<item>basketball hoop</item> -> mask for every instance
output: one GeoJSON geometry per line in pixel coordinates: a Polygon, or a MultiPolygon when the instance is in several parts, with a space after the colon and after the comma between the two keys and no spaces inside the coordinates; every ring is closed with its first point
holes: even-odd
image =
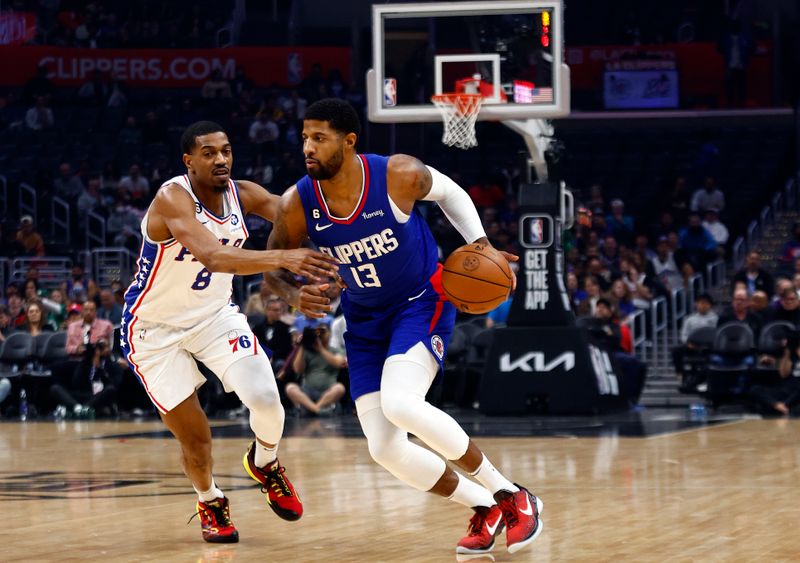
{"type": "Polygon", "coordinates": [[[438,109],[442,117],[444,125],[442,140],[443,144],[463,149],[467,149],[478,145],[475,133],[475,125],[483,99],[482,94],[452,93],[445,93],[432,96],[431,101],[438,109]]]}

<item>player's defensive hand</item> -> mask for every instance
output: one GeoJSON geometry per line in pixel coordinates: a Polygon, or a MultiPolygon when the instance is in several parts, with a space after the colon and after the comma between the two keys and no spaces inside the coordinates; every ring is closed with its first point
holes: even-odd
{"type": "Polygon", "coordinates": [[[329,288],[329,283],[314,285],[304,285],[299,289],[297,309],[309,318],[321,318],[325,317],[325,313],[332,311],[330,304],[330,299],[325,295],[325,291],[329,288]]]}
{"type": "MultiPolygon", "coordinates": [[[[519,257],[513,254],[503,251],[497,250],[508,262],[517,262],[519,259],[519,257]]],[[[516,274],[512,268],[511,272],[513,277],[512,282],[512,292],[515,291],[517,283],[516,274]]]]}
{"type": "Polygon", "coordinates": [[[312,281],[318,281],[323,278],[334,277],[338,275],[338,261],[334,258],[326,254],[312,250],[303,248],[283,251],[283,262],[282,267],[298,275],[303,276],[312,281]]]}

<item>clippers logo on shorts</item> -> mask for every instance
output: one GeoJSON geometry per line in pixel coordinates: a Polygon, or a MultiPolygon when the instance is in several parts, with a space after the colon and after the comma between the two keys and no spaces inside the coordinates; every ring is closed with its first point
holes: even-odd
{"type": "Polygon", "coordinates": [[[543,248],[550,247],[553,243],[553,220],[551,216],[547,215],[526,215],[520,218],[520,241],[522,245],[527,248],[543,248]]]}
{"type": "Polygon", "coordinates": [[[444,356],[444,344],[442,338],[438,335],[433,335],[431,339],[431,347],[434,353],[435,353],[439,360],[442,360],[444,356]]]}

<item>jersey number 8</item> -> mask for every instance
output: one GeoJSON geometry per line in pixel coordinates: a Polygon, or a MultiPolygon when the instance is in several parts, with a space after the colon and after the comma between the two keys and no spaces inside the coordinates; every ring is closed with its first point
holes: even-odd
{"type": "Polygon", "coordinates": [[[211,272],[204,267],[198,274],[194,282],[191,287],[191,289],[196,290],[203,290],[207,288],[210,284],[211,280],[211,272]]]}

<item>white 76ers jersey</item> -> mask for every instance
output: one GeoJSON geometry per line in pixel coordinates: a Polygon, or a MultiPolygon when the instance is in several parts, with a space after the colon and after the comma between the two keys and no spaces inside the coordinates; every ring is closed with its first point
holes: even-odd
{"type": "MultiPolygon", "coordinates": [[[[213,316],[230,303],[233,274],[210,272],[182,245],[174,238],[159,242],[152,241],[147,234],[148,215],[144,216],[141,226],[143,241],[136,275],[125,295],[124,319],[127,325],[134,317],[150,322],[182,328],[189,328],[213,316]]],[[[188,176],[184,175],[170,179],[161,186],[174,183],[186,190],[195,202],[195,219],[212,232],[222,245],[242,246],[248,235],[236,184],[231,179],[228,190],[224,194],[224,215],[220,218],[204,207],[193,192],[188,176]]]]}

